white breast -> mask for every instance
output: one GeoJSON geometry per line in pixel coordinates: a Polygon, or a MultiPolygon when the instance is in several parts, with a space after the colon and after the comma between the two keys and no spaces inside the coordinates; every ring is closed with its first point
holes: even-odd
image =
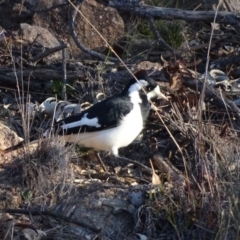
{"type": "Polygon", "coordinates": [[[111,151],[114,155],[118,155],[118,149],[129,145],[139,134],[143,128],[143,121],[139,104],[139,102],[141,99],[134,94],[134,96],[131,96],[134,106],[132,110],[128,115],[124,116],[119,125],[119,126],[95,132],[88,132],[84,133],[74,134],[63,136],[66,142],[72,142],[84,145],[88,147],[94,148],[98,150],[111,151]]]}
{"type": "Polygon", "coordinates": [[[66,142],[71,142],[81,144],[88,147],[94,148],[98,150],[111,151],[114,155],[118,155],[118,149],[127,146],[138,136],[141,131],[143,127],[143,121],[141,115],[140,108],[139,110],[135,110],[131,111],[127,116],[125,116],[120,125],[116,127],[96,132],[90,132],[75,134],[68,135],[62,136],[66,142]]]}

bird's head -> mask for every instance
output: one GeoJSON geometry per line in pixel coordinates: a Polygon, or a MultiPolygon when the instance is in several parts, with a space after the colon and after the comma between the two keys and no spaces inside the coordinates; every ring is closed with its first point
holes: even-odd
{"type": "Polygon", "coordinates": [[[131,79],[129,83],[124,90],[129,92],[130,93],[137,91],[140,92],[140,91],[146,94],[147,94],[148,101],[149,100],[156,98],[161,98],[167,100],[169,99],[161,92],[160,87],[156,81],[149,77],[148,76],[146,71],[140,71],[134,74],[138,80],[137,82],[135,78],[131,79]]]}

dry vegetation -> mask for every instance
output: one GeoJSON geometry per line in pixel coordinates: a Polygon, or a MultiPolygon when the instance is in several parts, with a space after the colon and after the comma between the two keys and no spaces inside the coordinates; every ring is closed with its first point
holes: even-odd
{"type": "MultiPolygon", "coordinates": [[[[117,161],[104,153],[100,153],[108,172],[105,172],[92,151],[78,146],[67,146],[57,139],[40,140],[36,145],[27,144],[7,161],[3,155],[0,161],[0,239],[21,239],[27,229],[42,239],[179,239],[239,239],[240,207],[239,137],[240,117],[236,101],[239,97],[237,64],[231,60],[223,66],[219,58],[227,59],[239,54],[239,34],[224,26],[212,32],[211,25],[204,23],[188,23],[176,20],[174,29],[168,21],[156,20],[156,29],[172,48],[179,51],[174,57],[157,45],[146,21],[138,18],[131,19],[127,26],[126,38],[120,43],[122,58],[131,56],[138,63],[145,59],[152,62],[147,70],[161,85],[163,90],[169,97],[170,101],[156,101],[143,133],[136,142],[121,150],[120,154],[137,161],[150,168],[149,159],[153,161],[153,168],[157,176],[136,165],[117,161]],[[208,57],[212,58],[209,66],[218,66],[225,74],[223,82],[197,73],[204,73],[208,57]],[[212,36],[210,55],[207,53],[210,36],[212,36]]],[[[77,79],[67,93],[69,98],[79,98],[81,103],[88,101],[93,102],[98,92],[105,92],[107,96],[119,91],[123,85],[111,79],[104,80],[112,68],[106,61],[92,64],[93,69],[97,64],[98,78],[92,77],[91,70],[85,70],[89,79],[77,79]]],[[[11,90],[0,92],[1,98],[18,99],[15,104],[23,111],[10,111],[3,118],[22,119],[20,132],[35,139],[37,134],[46,123],[46,119],[40,121],[35,118],[28,118],[23,107],[30,95],[24,95],[20,86],[17,91],[11,90]]],[[[57,94],[61,95],[61,84],[51,85],[57,94]]],[[[12,66],[15,64],[12,52],[7,52],[12,66]]],[[[137,67],[132,63],[131,68],[143,68],[144,64],[137,67]]],[[[153,4],[159,4],[159,1],[149,1],[153,4]]]]}

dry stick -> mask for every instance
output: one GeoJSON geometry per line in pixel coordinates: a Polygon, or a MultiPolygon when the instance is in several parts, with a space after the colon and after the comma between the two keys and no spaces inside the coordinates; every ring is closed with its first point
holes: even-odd
{"type": "MultiPolygon", "coordinates": [[[[206,87],[207,79],[207,75],[210,59],[210,51],[213,37],[214,31],[214,25],[215,25],[218,12],[220,6],[222,2],[222,0],[219,0],[219,2],[217,6],[213,22],[212,27],[211,34],[210,36],[208,49],[207,54],[207,59],[205,68],[205,72],[204,83],[203,88],[201,94],[200,101],[199,103],[201,107],[202,105],[204,100],[206,87]]],[[[202,113],[202,108],[199,108],[199,114],[201,117],[202,113]]],[[[202,123],[200,120],[200,124],[202,123]]]]}
{"type": "MultiPolygon", "coordinates": [[[[125,0],[110,0],[108,5],[122,11],[129,12],[138,16],[146,18],[151,17],[155,19],[161,19],[170,20],[177,19],[189,21],[193,22],[194,21],[199,21],[212,22],[216,15],[216,11],[195,11],[185,10],[173,8],[168,8],[152,6],[146,4],[138,5],[134,4],[133,1],[125,0]]],[[[227,24],[231,24],[237,31],[239,28],[239,18],[237,14],[233,12],[220,11],[216,19],[217,23],[227,24]]]]}
{"type": "Polygon", "coordinates": [[[56,47],[48,49],[42,53],[41,53],[34,57],[28,60],[31,64],[32,65],[42,59],[56,52],[64,49],[67,48],[67,44],[63,44],[61,45],[60,45],[56,47]]]}
{"type": "MultiPolygon", "coordinates": [[[[13,64],[13,73],[15,77],[15,81],[17,89],[17,92],[20,93],[20,88],[19,83],[18,76],[16,72],[16,68],[14,60],[12,53],[12,50],[10,45],[7,45],[8,50],[11,58],[11,60],[13,64]]],[[[7,44],[6,40],[5,35],[3,35],[5,41],[7,44]]],[[[20,101],[21,103],[21,99],[20,97],[20,101]]],[[[23,79],[22,80],[23,82],[23,79]]]]}
{"type": "Polygon", "coordinates": [[[66,89],[67,77],[66,62],[66,49],[65,47],[62,51],[62,63],[63,79],[63,83],[62,94],[62,98],[65,102],[67,100],[66,89]]]}
{"type": "Polygon", "coordinates": [[[232,6],[229,4],[228,0],[224,0],[224,4],[225,4],[227,9],[228,9],[229,12],[233,12],[232,6]]]}
{"type": "MultiPolygon", "coordinates": [[[[68,0],[69,2],[76,10],[85,20],[97,33],[99,35],[109,48],[123,65],[124,65],[127,70],[136,81],[138,82],[138,80],[132,72],[126,65],[123,61],[114,50],[106,40],[101,34],[94,26],[85,16],[71,1],[72,0],[68,0]]],[[[185,159],[182,151],[179,145],[174,137],[164,122],[162,118],[158,112],[157,110],[156,113],[159,118],[169,134],[173,141],[177,147],[183,158],[184,159],[185,159]]],[[[185,172],[187,169],[186,164],[186,160],[184,160],[185,172]]],[[[153,103],[150,99],[150,103],[153,104],[153,103]]],[[[146,95],[146,93],[143,88],[143,92],[144,91],[146,95]]],[[[151,172],[151,169],[150,170],[151,172]]]]}
{"type": "Polygon", "coordinates": [[[146,167],[143,163],[142,165],[141,163],[134,160],[132,160],[128,158],[121,156],[116,156],[117,159],[125,161],[129,163],[135,164],[136,165],[142,168],[147,171],[147,172],[152,173],[152,172],[151,168],[146,167]]]}
{"type": "MultiPolygon", "coordinates": [[[[208,49],[207,54],[207,59],[205,69],[205,74],[203,86],[203,89],[202,89],[199,101],[199,106],[203,106],[204,99],[205,97],[205,93],[207,85],[207,75],[210,59],[210,53],[211,45],[213,37],[214,31],[214,26],[216,22],[218,12],[219,8],[222,3],[222,0],[219,0],[215,13],[215,14],[212,26],[211,34],[210,36],[208,49]]],[[[202,111],[203,111],[202,107],[199,107],[198,111],[199,127],[199,140],[200,142],[203,140],[202,137],[202,111]]],[[[213,195],[213,191],[212,186],[210,183],[208,184],[211,192],[212,197],[213,195]]],[[[207,170],[207,167],[205,161],[204,162],[205,167],[207,170]]],[[[209,174],[206,170],[208,178],[209,180],[209,174]]],[[[201,155],[200,151],[199,154],[201,155]]]]}
{"type": "MultiPolygon", "coordinates": [[[[42,82],[49,80],[53,80],[60,81],[61,78],[62,80],[62,69],[46,68],[48,67],[38,68],[33,67],[23,70],[17,70],[16,68],[14,73],[12,70],[12,68],[10,68],[2,70],[1,75],[0,81],[4,84],[6,84],[6,80],[10,82],[7,83],[16,84],[16,82],[15,75],[20,76],[22,71],[23,77],[29,77],[30,74],[34,77],[39,78],[45,80],[42,82]]],[[[90,68],[84,68],[77,70],[73,71],[69,70],[68,73],[68,80],[74,80],[80,78],[85,78],[86,76],[86,70],[84,69],[90,70],[91,74],[96,74],[96,72],[91,70],[90,68]]],[[[37,83],[33,82],[33,89],[37,89],[35,88],[39,86],[40,89],[41,87],[41,83],[37,83]]],[[[23,84],[27,86],[28,83],[25,80],[23,84]]]]}
{"type": "Polygon", "coordinates": [[[0,212],[4,213],[17,214],[22,214],[29,215],[29,214],[37,216],[40,215],[50,216],[51,217],[66,221],[67,222],[75,224],[81,226],[90,230],[96,233],[98,233],[102,230],[98,228],[96,228],[85,223],[84,218],[83,221],[72,219],[63,215],[54,213],[49,211],[43,210],[44,211],[32,210],[12,209],[0,209],[0,212]]]}
{"type": "MultiPolygon", "coordinates": [[[[31,43],[30,45],[30,49],[28,51],[28,56],[29,56],[32,50],[34,43],[36,43],[38,38],[42,35],[39,33],[38,33],[31,43]]],[[[24,58],[24,60],[25,60],[25,59],[24,58]]]]}

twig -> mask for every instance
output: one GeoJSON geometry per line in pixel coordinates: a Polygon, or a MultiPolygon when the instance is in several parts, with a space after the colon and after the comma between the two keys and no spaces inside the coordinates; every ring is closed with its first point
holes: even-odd
{"type": "Polygon", "coordinates": [[[4,213],[17,214],[22,214],[29,215],[29,214],[37,216],[40,215],[50,216],[51,217],[66,221],[66,222],[73,223],[88,229],[96,233],[98,233],[102,230],[89,225],[82,221],[78,220],[72,219],[61,214],[57,214],[50,211],[44,210],[43,211],[39,210],[32,210],[14,209],[0,209],[0,212],[4,213]]]}
{"type": "Polygon", "coordinates": [[[67,44],[64,44],[60,45],[56,47],[48,49],[42,53],[41,53],[34,57],[30,59],[29,60],[29,61],[32,65],[42,59],[56,52],[64,49],[67,48],[67,44]]]}
{"type": "Polygon", "coordinates": [[[120,156],[115,157],[120,160],[126,161],[126,162],[135,164],[136,165],[142,168],[147,171],[147,172],[152,173],[152,172],[151,168],[146,167],[143,163],[142,165],[141,163],[134,160],[133,160],[120,156]]]}
{"type": "MultiPolygon", "coordinates": [[[[30,51],[31,52],[34,45],[37,41],[37,40],[41,35],[42,34],[38,33],[32,42],[31,42],[29,51],[28,52],[28,56],[30,55],[30,51]]],[[[23,40],[23,35],[21,37],[23,40]]],[[[24,60],[24,59],[23,58],[23,60],[24,60]]]]}
{"type": "Polygon", "coordinates": [[[229,12],[233,12],[233,8],[232,7],[229,3],[228,0],[225,0],[223,1],[226,6],[226,7],[229,12]]]}
{"type": "MultiPolygon", "coordinates": [[[[214,16],[211,33],[209,41],[209,44],[207,52],[207,56],[205,70],[205,74],[203,86],[200,97],[199,102],[199,106],[204,106],[203,105],[205,97],[205,94],[207,86],[207,75],[210,59],[210,55],[211,45],[213,37],[214,31],[214,25],[215,25],[218,14],[219,8],[222,3],[222,0],[219,0],[216,11],[214,16]]],[[[203,139],[202,138],[202,111],[203,111],[202,107],[198,108],[198,113],[199,125],[199,140],[203,139]]],[[[225,107],[224,103],[223,104],[225,107]]]]}
{"type": "Polygon", "coordinates": [[[63,83],[62,94],[62,98],[65,102],[67,100],[66,89],[67,77],[66,62],[66,49],[65,47],[62,51],[62,63],[63,79],[63,83]]]}

